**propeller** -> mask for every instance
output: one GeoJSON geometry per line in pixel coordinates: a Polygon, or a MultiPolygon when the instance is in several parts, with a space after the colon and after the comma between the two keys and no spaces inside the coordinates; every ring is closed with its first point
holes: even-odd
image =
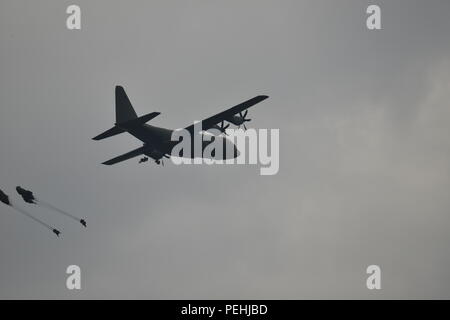
{"type": "MultiPolygon", "coordinates": [[[[245,122],[249,122],[253,119],[247,119],[246,117],[248,113],[248,111],[247,109],[244,113],[243,115],[241,111],[239,114],[241,117],[243,123],[241,124],[243,125],[245,130],[247,130],[247,127],[245,126],[245,122]]],[[[240,128],[240,124],[239,127],[237,128],[240,128]]]]}
{"type": "Polygon", "coordinates": [[[225,131],[230,125],[231,124],[227,124],[225,125],[224,121],[221,121],[220,126],[217,124],[213,125],[212,128],[215,129],[219,130],[222,133],[226,135],[227,135],[226,131],[225,131]]]}
{"type": "Polygon", "coordinates": [[[220,131],[226,135],[227,135],[226,131],[225,131],[230,125],[231,124],[226,124],[225,126],[224,121],[222,121],[220,126],[219,129],[220,131]]]}

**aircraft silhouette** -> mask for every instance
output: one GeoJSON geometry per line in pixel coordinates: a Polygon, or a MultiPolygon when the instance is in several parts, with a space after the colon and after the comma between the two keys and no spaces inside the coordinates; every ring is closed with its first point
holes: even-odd
{"type": "MultiPolygon", "coordinates": [[[[155,163],[163,165],[162,158],[170,158],[174,146],[180,142],[172,141],[171,137],[174,130],[154,126],[145,124],[160,114],[159,112],[154,112],[138,117],[122,86],[116,86],[115,93],[116,123],[112,128],[104,132],[93,138],[93,140],[100,140],[114,136],[122,133],[127,132],[143,142],[143,146],[104,162],[105,165],[112,165],[138,156],[145,155],[155,160],[155,163]]],[[[248,112],[248,108],[268,98],[266,95],[259,95],[227,110],[210,117],[202,121],[202,130],[206,131],[210,129],[218,129],[220,133],[224,133],[229,126],[225,121],[240,127],[242,124],[246,130],[245,122],[252,121],[246,117],[248,112]]],[[[229,140],[223,137],[215,136],[209,141],[202,141],[202,151],[209,144],[216,139],[222,139],[222,141],[216,141],[223,145],[222,159],[236,158],[239,154],[236,146],[229,140]],[[227,155],[226,150],[231,147],[234,152],[232,155],[227,155]]],[[[193,124],[185,128],[190,134],[192,139],[191,143],[192,149],[189,157],[193,158],[197,156],[194,151],[194,135],[202,133],[194,131],[198,128],[193,124]]],[[[187,157],[181,153],[175,156],[187,157]]],[[[140,163],[145,161],[141,159],[140,163]]],[[[203,157],[203,153],[199,156],[203,157]]]]}

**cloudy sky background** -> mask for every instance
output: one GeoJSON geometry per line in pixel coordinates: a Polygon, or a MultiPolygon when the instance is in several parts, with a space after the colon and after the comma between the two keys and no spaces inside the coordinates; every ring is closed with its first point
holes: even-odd
{"type": "Polygon", "coordinates": [[[70,31],[65,28],[66,9],[73,1],[7,1],[0,2],[0,188],[16,200],[15,185],[31,188],[36,195],[73,214],[86,217],[89,226],[85,231],[75,222],[42,209],[22,204],[31,212],[62,229],[63,237],[59,239],[42,227],[4,205],[0,206],[0,298],[224,298],[287,299],[320,298],[450,298],[450,197],[450,39],[449,0],[347,1],[75,1],[82,9],[82,31],[70,31]],[[252,128],[280,128],[280,172],[274,176],[260,176],[258,166],[173,166],[138,165],[136,159],[109,168],[99,163],[139,146],[139,142],[127,134],[99,142],[90,139],[114,123],[114,85],[123,84],[138,114],[159,111],[163,113],[151,123],[172,128],[183,127],[261,93],[271,97],[250,111],[252,128]],[[367,5],[377,3],[382,9],[382,31],[368,31],[365,24],[367,5]],[[82,273],[82,290],[76,292],[65,289],[67,265],[80,265],[82,273]],[[382,291],[366,290],[366,268],[373,263],[382,268],[382,291]]]}

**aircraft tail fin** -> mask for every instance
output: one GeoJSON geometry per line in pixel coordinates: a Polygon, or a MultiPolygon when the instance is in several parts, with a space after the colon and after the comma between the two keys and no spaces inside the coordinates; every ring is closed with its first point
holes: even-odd
{"type": "Polygon", "coordinates": [[[116,124],[120,124],[137,118],[137,114],[133,108],[131,103],[125,92],[124,88],[121,86],[116,86],[115,91],[115,96],[116,118],[116,124]]]}

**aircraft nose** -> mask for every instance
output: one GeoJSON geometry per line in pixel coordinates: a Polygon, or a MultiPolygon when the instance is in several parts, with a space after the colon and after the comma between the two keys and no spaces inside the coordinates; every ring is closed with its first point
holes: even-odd
{"type": "Polygon", "coordinates": [[[235,144],[234,147],[234,158],[235,158],[239,157],[240,153],[235,144]]]}
{"type": "Polygon", "coordinates": [[[232,159],[237,158],[240,154],[239,150],[238,150],[236,145],[231,141],[228,139],[224,138],[224,143],[223,158],[221,158],[225,160],[228,159],[232,159]]]}

